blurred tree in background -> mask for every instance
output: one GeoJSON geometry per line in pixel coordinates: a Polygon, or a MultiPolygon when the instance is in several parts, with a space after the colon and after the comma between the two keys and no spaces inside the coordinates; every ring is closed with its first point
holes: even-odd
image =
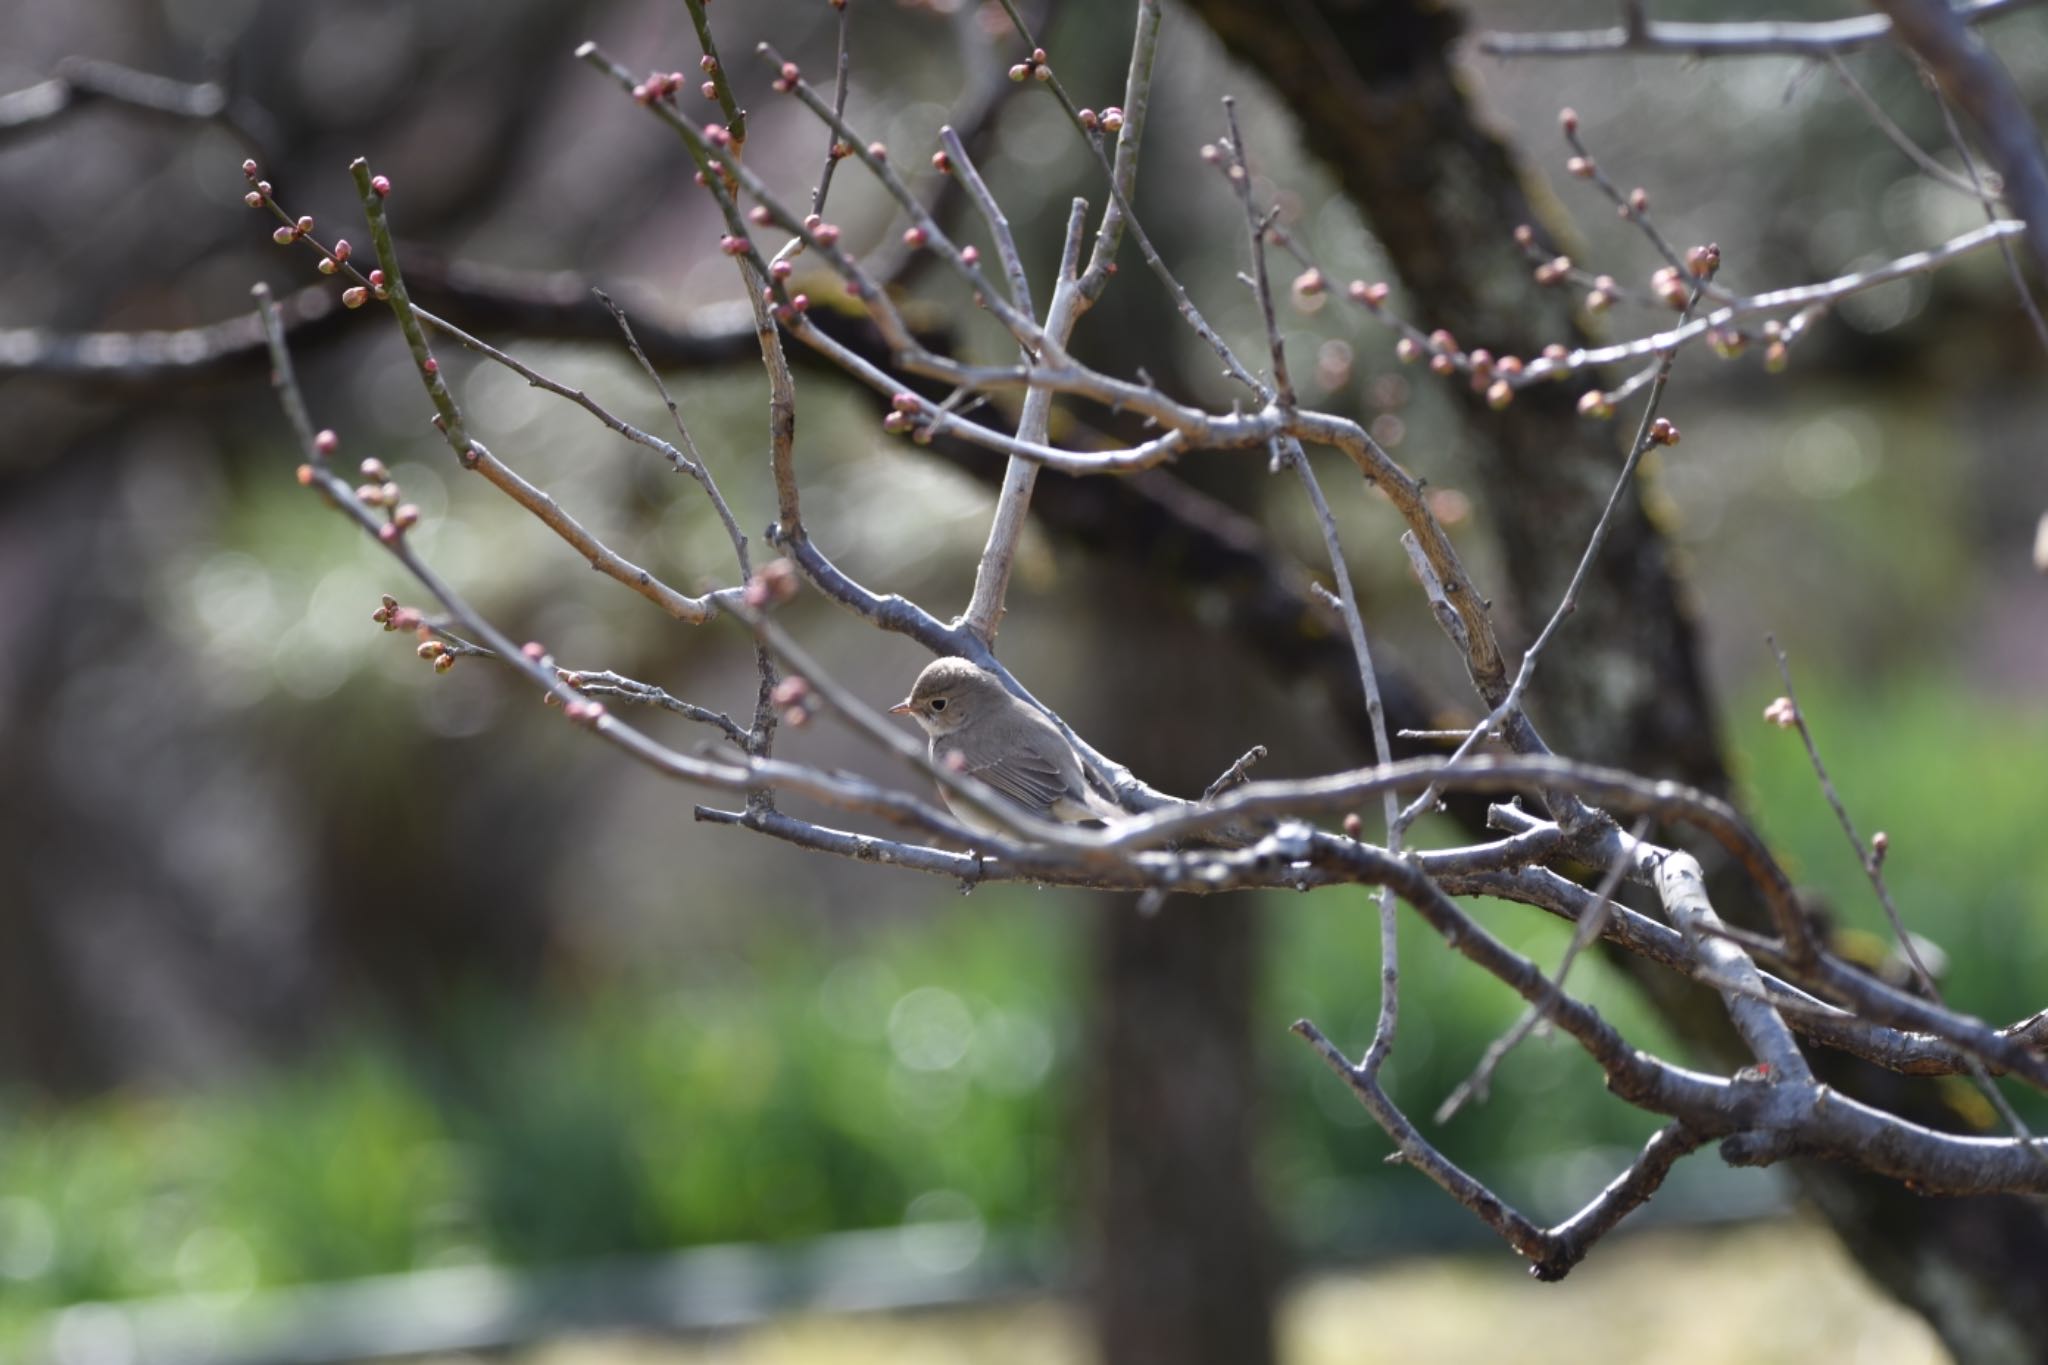
{"type": "MultiPolygon", "coordinates": [[[[1145,916],[1125,896],[945,886],[692,824],[676,793],[543,718],[523,685],[467,662],[442,678],[368,622],[389,562],[289,482],[285,437],[243,309],[252,279],[291,296],[309,275],[240,204],[244,155],[322,224],[355,221],[345,163],[366,153],[401,186],[409,276],[423,301],[655,428],[664,414],[585,290],[600,284],[631,310],[750,534],[774,514],[760,451],[766,392],[711,208],[672,140],[567,55],[585,37],[639,65],[694,59],[688,12],[672,0],[415,6],[23,0],[5,16],[0,91],[94,81],[84,56],[233,92],[217,119],[162,118],[107,100],[0,131],[0,807],[0,1302],[28,1312],[93,1298],[261,1286],[483,1260],[530,1264],[910,1222],[1054,1233],[1083,1228],[1106,1359],[1246,1362],[1271,1357],[1270,1304],[1291,1255],[1448,1235],[1344,1092],[1283,1034],[1303,1014],[1356,1041],[1370,1034],[1373,943],[1366,895],[1182,897],[1145,916]]],[[[2025,557],[2043,507],[2041,355],[2004,270],[1989,256],[1858,297],[1800,342],[1792,375],[1684,364],[1667,400],[1688,441],[1647,470],[1535,702],[1570,753],[1745,795],[1850,932],[1883,933],[1788,737],[1751,733],[1770,680],[1765,628],[1794,650],[1822,733],[1882,735],[1832,752],[1839,783],[1901,842],[1894,885],[1949,956],[1952,994],[1993,1020],[2034,1010],[2048,932],[2038,840],[2048,602],[2025,557]]],[[[1640,260],[1640,243],[1565,177],[1554,114],[1567,101],[1680,242],[1714,239],[1746,287],[1823,278],[1903,254],[1981,222],[1980,206],[1923,176],[1825,69],[1794,61],[1502,63],[1475,56],[1460,31],[1611,22],[1608,6],[1290,4],[1281,13],[1205,0],[1169,11],[1138,213],[1223,331],[1258,336],[1234,204],[1198,156],[1234,92],[1269,195],[1335,278],[1394,276],[1407,314],[1525,355],[1580,326],[1566,291],[1538,289],[1510,232],[1530,220],[1587,260],[1640,260]]],[[[1193,794],[1255,742],[1277,776],[1372,760],[1350,648],[1305,586],[1317,529],[1260,460],[1198,459],[1124,480],[1043,478],[1006,625],[1005,653],[1040,693],[1162,789],[1193,794]]],[[[449,465],[390,326],[333,309],[294,334],[305,383],[352,448],[379,450],[424,514],[418,542],[492,614],[559,656],[748,707],[753,665],[741,634],[674,631],[449,465]]],[[[1306,394],[1359,420],[1429,482],[1515,639],[1532,636],[1562,591],[1617,462],[1615,436],[1556,398],[1498,414],[1394,360],[1388,336],[1333,307],[1282,318],[1306,394]]],[[[1002,79],[1017,54],[998,10],[854,2],[851,116],[905,149],[962,123],[1035,273],[1049,275],[1071,198],[1102,191],[1051,103],[1002,79]]],[[[799,436],[814,536],[860,576],[940,606],[964,600],[1000,463],[985,452],[885,437],[870,399],[810,367],[799,436]]],[[[2039,1210],[2017,1199],[1928,1201],[1810,1162],[1797,1178],[1876,1276],[1968,1359],[2031,1359],[2047,1334],[2039,1210]]],[[[502,372],[463,365],[450,381],[528,473],[672,583],[723,574],[723,538],[701,498],[502,372]]],[[[1559,1216],[1607,1178],[1586,1153],[1637,1146],[1652,1127],[1561,1049],[1529,1048],[1441,1142],[1459,1160],[1513,1167],[1497,1188],[1559,1216]]],[[[1399,725],[1471,722],[1470,703],[1396,545],[1338,500],[1399,725]]],[[[1122,273],[1076,335],[1076,355],[1220,407],[1232,393],[1127,246],[1122,273]]],[[[1398,1085],[1441,1095],[1514,1013],[1492,982],[1415,952],[1398,1085]]],[[[1131,20],[1124,7],[1063,4],[1030,14],[1067,84],[1101,106],[1121,89],[1131,20]]],[[[1642,1036],[1726,1049],[1719,1002],[1616,962],[1587,990],[1642,1036]]],[[[812,649],[871,700],[897,697],[923,654],[798,599],[812,649]]],[[[781,1],[712,10],[729,55],[768,37],[812,72],[831,69],[831,8],[781,1]]],[[[1876,102],[1953,166],[1941,115],[1908,63],[1884,46],[1852,59],[1876,102]]],[[[813,176],[823,132],[761,94],[749,162],[813,176]]],[[[2024,14],[1985,30],[2024,91],[2048,85],[2048,24],[2024,14]]],[[[863,252],[893,250],[891,205],[847,173],[833,213],[863,252]]],[[[850,738],[823,727],[787,741],[807,763],[872,767],[850,738]]],[[[1921,1083],[1913,1112],[1961,1123],[1975,1095],[1921,1083]]],[[[1562,935],[1501,917],[1499,930],[1551,961],[1562,935]]]]}

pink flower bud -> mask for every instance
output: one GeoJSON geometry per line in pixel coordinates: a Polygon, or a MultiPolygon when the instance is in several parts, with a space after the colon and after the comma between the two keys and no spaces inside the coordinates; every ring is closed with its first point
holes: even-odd
{"type": "Polygon", "coordinates": [[[323,456],[331,456],[338,448],[338,436],[332,429],[322,429],[315,435],[313,444],[316,452],[323,456]]]}
{"type": "Polygon", "coordinates": [[[380,198],[388,197],[392,188],[391,182],[386,176],[378,175],[372,178],[371,185],[374,193],[380,198]]]}

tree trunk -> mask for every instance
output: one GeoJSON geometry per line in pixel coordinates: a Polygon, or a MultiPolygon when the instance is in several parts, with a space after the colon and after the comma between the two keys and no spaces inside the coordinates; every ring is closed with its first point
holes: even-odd
{"type": "MultiPolygon", "coordinates": [[[[1419,320],[1500,354],[1534,355],[1545,342],[1576,339],[1565,294],[1537,287],[1511,233],[1518,224],[1542,221],[1522,189],[1510,151],[1478,122],[1448,54],[1460,22],[1456,12],[1417,0],[1362,5],[1341,0],[1300,0],[1282,21],[1272,10],[1221,0],[1191,0],[1191,6],[1233,53],[1286,95],[1311,148],[1327,163],[1390,254],[1419,320]]],[[[1637,502],[1625,503],[1561,648],[1545,656],[1532,711],[1554,746],[1573,755],[1725,790],[1726,777],[1690,617],[1661,537],[1637,502]]],[[[1795,1163],[1800,1184],[1872,1277],[1927,1318],[1962,1362],[2048,1360],[2048,1298],[2038,1267],[2048,1263],[2048,1220],[2039,1204],[2016,1197],[1921,1199],[1889,1181],[1831,1166],[1795,1163]]],[[[1576,419],[1564,387],[1522,392],[1511,410],[1496,414],[1475,401],[1465,406],[1506,567],[1501,600],[1529,634],[1560,598],[1620,463],[1611,432],[1576,419]]],[[[1922,1122],[1959,1131],[1972,1127],[1930,1087],[1819,1057],[1832,1082],[1922,1122]]],[[[1668,1018],[1700,1050],[1726,1061],[1734,1055],[1724,1016],[1710,993],[1641,972],[1668,1018]]],[[[1756,923],[1750,890],[1725,870],[1711,882],[1726,917],[1756,923]]]]}

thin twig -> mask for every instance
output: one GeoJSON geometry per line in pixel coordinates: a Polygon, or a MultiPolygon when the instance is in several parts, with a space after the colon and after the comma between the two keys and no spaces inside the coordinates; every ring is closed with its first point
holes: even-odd
{"type": "MultiPolygon", "coordinates": [[[[1578,919],[1551,982],[1551,992],[1544,1001],[1528,1006],[1513,1026],[1488,1046],[1473,1072],[1447,1095],[1433,1115],[1435,1123],[1446,1124],[1471,1100],[1485,1101],[1494,1073],[1509,1053],[1545,1019],[1564,989],[1572,966],[1588,945],[1604,937],[1615,893],[1629,866],[1625,851],[1616,851],[1595,890],[1592,908],[1578,919]]],[[[1640,841],[1647,832],[1648,819],[1638,819],[1631,836],[1640,841]]]]}

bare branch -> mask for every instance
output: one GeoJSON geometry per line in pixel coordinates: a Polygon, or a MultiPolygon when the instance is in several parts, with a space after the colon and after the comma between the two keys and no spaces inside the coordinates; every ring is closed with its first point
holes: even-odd
{"type": "MultiPolygon", "coordinates": [[[[1880,14],[1822,22],[1724,22],[1698,23],[1655,21],[1595,30],[1516,34],[1484,33],[1475,40],[1478,50],[1498,57],[1581,57],[1622,52],[1695,58],[1743,56],[1790,56],[1814,58],[1857,50],[1892,37],[1894,20],[1880,14]]],[[[1973,23],[2029,8],[2039,0],[1961,0],[1954,8],[1958,22],[1973,23]]]]}

